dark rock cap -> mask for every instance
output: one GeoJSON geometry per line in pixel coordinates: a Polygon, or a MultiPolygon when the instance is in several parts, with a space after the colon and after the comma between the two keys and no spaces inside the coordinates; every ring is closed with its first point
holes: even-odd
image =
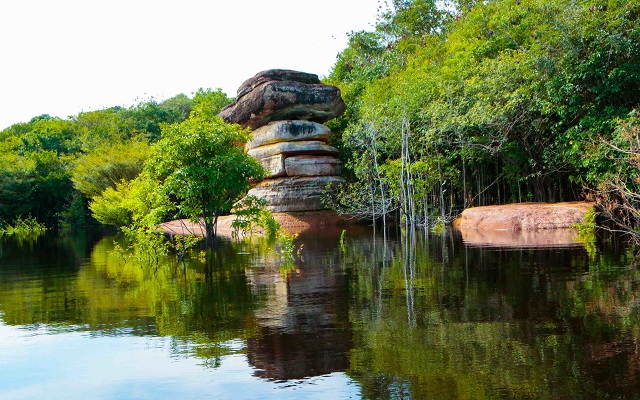
{"type": "Polygon", "coordinates": [[[236,98],[239,99],[247,93],[251,91],[260,85],[269,81],[291,81],[309,84],[321,84],[321,82],[316,74],[312,74],[308,73],[291,70],[281,69],[272,69],[264,71],[258,73],[253,77],[247,80],[238,88],[236,98]]]}
{"type": "Polygon", "coordinates": [[[234,102],[222,109],[218,115],[229,123],[237,123],[244,127],[256,129],[267,124],[272,121],[285,120],[304,120],[321,123],[328,121],[342,114],[346,108],[337,87],[320,83],[317,75],[287,70],[268,70],[260,73],[245,82],[238,90],[238,96],[234,102]]]}

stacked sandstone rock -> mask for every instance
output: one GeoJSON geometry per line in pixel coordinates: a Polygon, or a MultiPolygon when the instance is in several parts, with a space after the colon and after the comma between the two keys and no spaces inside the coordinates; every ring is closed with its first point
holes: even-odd
{"type": "Polygon", "coordinates": [[[265,179],[250,190],[248,194],[267,200],[268,208],[275,212],[310,211],[325,209],[323,199],[330,190],[343,180],[339,175],[341,171],[341,163],[336,157],[338,150],[329,145],[330,131],[323,123],[344,113],[345,106],[338,89],[334,86],[322,84],[316,75],[287,70],[268,70],[258,74],[241,85],[234,102],[222,110],[219,114],[225,121],[253,129],[253,139],[246,144],[245,151],[250,155],[256,157],[266,170],[265,179]]]}

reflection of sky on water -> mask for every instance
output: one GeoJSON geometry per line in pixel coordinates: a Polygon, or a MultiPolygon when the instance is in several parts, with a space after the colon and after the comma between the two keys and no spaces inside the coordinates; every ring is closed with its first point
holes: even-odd
{"type": "MultiPolygon", "coordinates": [[[[90,337],[87,333],[79,332],[48,334],[44,331],[29,331],[0,324],[0,398],[5,400],[54,398],[67,399],[153,399],[161,398],[254,399],[266,398],[295,399],[323,399],[331,392],[331,397],[344,399],[359,397],[359,387],[343,373],[334,373],[300,381],[274,382],[253,376],[254,369],[249,366],[246,355],[240,354],[223,357],[219,368],[202,368],[202,360],[186,356],[177,356],[170,351],[171,339],[162,337],[108,336],[90,337]]],[[[229,345],[236,346],[240,344],[235,342],[229,345]]]]}

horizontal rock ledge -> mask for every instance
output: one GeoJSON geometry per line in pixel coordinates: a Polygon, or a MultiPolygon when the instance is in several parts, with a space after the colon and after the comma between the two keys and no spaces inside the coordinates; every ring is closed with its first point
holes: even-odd
{"type": "Polygon", "coordinates": [[[329,156],[320,156],[303,155],[299,156],[292,156],[284,158],[284,165],[286,176],[319,176],[340,175],[342,168],[342,163],[337,158],[329,156]]]}
{"type": "Polygon", "coordinates": [[[258,73],[253,77],[248,79],[244,82],[241,85],[237,90],[236,98],[239,99],[246,94],[252,91],[257,87],[269,81],[292,81],[309,84],[320,84],[321,82],[319,78],[316,74],[307,73],[293,70],[281,69],[270,69],[258,73]]]}
{"type": "Polygon", "coordinates": [[[284,165],[285,156],[282,154],[276,154],[278,155],[258,159],[258,162],[262,165],[265,170],[265,178],[274,178],[279,177],[286,176],[285,163],[284,165]]]}
{"type": "Polygon", "coordinates": [[[454,227],[461,229],[496,230],[527,231],[570,228],[584,221],[586,215],[589,211],[594,209],[594,202],[565,202],[563,203],[521,203],[493,206],[475,207],[464,210],[459,218],[454,221],[454,227]]]}
{"type": "Polygon", "coordinates": [[[257,129],[252,132],[252,139],[245,146],[246,151],[262,146],[281,142],[298,141],[310,141],[314,140],[319,141],[328,142],[330,134],[329,128],[321,124],[309,121],[295,120],[287,120],[285,121],[275,121],[257,129]]]}
{"type": "Polygon", "coordinates": [[[310,155],[292,156],[287,157],[281,153],[273,156],[257,159],[265,170],[265,179],[270,179],[287,176],[292,177],[298,177],[329,176],[340,175],[342,168],[342,164],[340,160],[331,156],[314,156],[310,155]]]}
{"type": "Polygon", "coordinates": [[[249,191],[247,195],[251,195],[267,200],[267,209],[274,212],[312,211],[328,209],[324,203],[325,197],[338,185],[344,182],[344,178],[337,176],[315,176],[313,177],[288,177],[264,180],[249,191]]]}
{"type": "Polygon", "coordinates": [[[248,154],[259,159],[270,157],[280,154],[288,156],[295,155],[333,155],[338,154],[338,150],[334,147],[330,146],[323,142],[319,141],[297,141],[293,142],[283,142],[257,147],[248,151],[247,154],[248,154]]]}

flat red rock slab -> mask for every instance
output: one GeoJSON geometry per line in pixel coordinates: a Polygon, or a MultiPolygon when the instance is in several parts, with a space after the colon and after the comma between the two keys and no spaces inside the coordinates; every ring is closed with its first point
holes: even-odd
{"type": "Polygon", "coordinates": [[[594,203],[588,202],[565,202],[561,203],[520,203],[504,205],[477,207],[470,208],[463,211],[460,218],[454,221],[454,227],[461,229],[496,230],[509,230],[516,231],[570,228],[578,223],[583,222],[588,211],[594,209],[594,203]]]}

